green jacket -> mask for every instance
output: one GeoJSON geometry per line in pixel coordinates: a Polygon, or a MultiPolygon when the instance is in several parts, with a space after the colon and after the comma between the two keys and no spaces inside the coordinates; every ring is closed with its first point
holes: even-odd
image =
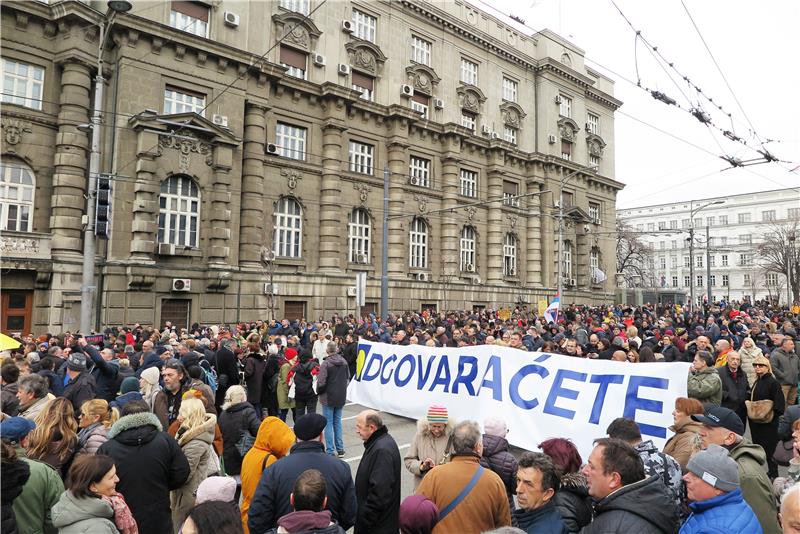
{"type": "Polygon", "coordinates": [[[722,394],[722,383],[717,371],[715,368],[707,368],[697,373],[693,372],[689,375],[687,387],[688,397],[696,399],[705,404],[711,404],[717,406],[721,406],[722,394]]]}
{"type": "Polygon", "coordinates": [[[288,399],[289,386],[287,383],[288,374],[292,366],[288,361],[281,366],[279,380],[277,388],[277,397],[279,409],[291,409],[295,408],[295,399],[288,399]]]}
{"type": "Polygon", "coordinates": [[[64,485],[57,471],[50,466],[42,462],[26,458],[25,451],[22,447],[17,447],[16,451],[18,456],[28,463],[30,468],[30,476],[23,488],[22,492],[13,502],[13,510],[15,514],[19,534],[56,534],[57,530],[52,524],[51,515],[51,509],[58,502],[61,495],[64,491],[64,485]]]}
{"type": "Polygon", "coordinates": [[[751,442],[748,438],[743,438],[741,442],[734,446],[730,451],[730,455],[737,463],[739,469],[740,485],[744,499],[750,506],[761,524],[764,534],[780,534],[781,532],[777,519],[778,510],[771,483],[767,475],[766,455],[762,447],[751,442]]]}

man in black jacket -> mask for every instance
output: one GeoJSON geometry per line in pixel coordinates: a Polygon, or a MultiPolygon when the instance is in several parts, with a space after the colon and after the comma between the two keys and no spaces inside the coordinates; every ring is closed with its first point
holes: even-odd
{"type": "Polygon", "coordinates": [[[367,410],[360,413],[356,420],[356,431],[364,442],[365,450],[356,473],[356,494],[358,506],[358,514],[355,526],[354,534],[396,534],[399,529],[399,512],[401,496],[401,458],[398,446],[383,423],[379,413],[372,410],[367,410]]]}
{"type": "Polygon", "coordinates": [[[239,374],[236,357],[231,349],[235,343],[232,339],[223,339],[217,352],[216,357],[216,368],[218,379],[218,386],[216,394],[215,405],[219,411],[224,401],[227,390],[230,386],[239,385],[239,374]]]}
{"type": "Polygon", "coordinates": [[[63,391],[63,396],[72,403],[76,414],[80,413],[80,408],[84,402],[95,398],[96,386],[95,380],[87,370],[86,356],[78,351],[70,354],[66,361],[65,380],[65,387],[63,391]]]}
{"type": "Polygon", "coordinates": [[[119,365],[113,359],[113,350],[109,349],[103,349],[101,353],[96,347],[88,343],[85,338],[79,338],[78,343],[80,348],[92,361],[94,365],[90,373],[94,377],[96,385],[96,397],[111,402],[116,398],[119,391],[120,380],[118,379],[119,369],[119,365]]]}
{"type": "MultiPolygon", "coordinates": [[[[293,429],[298,441],[292,448],[289,455],[272,464],[264,471],[249,508],[248,515],[248,528],[251,533],[260,533],[276,527],[278,519],[292,511],[290,497],[296,480],[306,469],[316,469],[324,475],[327,488],[327,504],[326,509],[330,511],[333,519],[345,530],[353,526],[356,519],[356,496],[349,466],[345,462],[325,453],[323,432],[327,422],[323,415],[311,413],[298,418],[293,429]]],[[[399,497],[399,477],[397,488],[399,497]]]]}
{"type": "Polygon", "coordinates": [[[170,506],[170,492],[183,486],[189,477],[190,471],[189,463],[176,440],[163,430],[157,416],[150,412],[146,401],[131,401],[124,405],[121,418],[108,431],[108,441],[99,448],[98,453],[113,457],[119,479],[117,490],[124,495],[141,533],[156,534],[174,534],[170,506]]]}

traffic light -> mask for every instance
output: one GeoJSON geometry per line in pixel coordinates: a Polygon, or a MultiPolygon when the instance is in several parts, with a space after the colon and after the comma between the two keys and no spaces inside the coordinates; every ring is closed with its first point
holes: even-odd
{"type": "Polygon", "coordinates": [[[111,230],[112,202],[112,185],[111,178],[107,175],[99,175],[97,179],[96,198],[95,225],[95,236],[108,238],[111,230]]]}

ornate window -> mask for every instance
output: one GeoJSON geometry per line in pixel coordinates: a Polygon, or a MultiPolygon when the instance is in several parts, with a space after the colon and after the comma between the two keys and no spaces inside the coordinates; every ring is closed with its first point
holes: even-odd
{"type": "Polygon", "coordinates": [[[572,110],[572,98],[569,97],[562,94],[560,96],[559,113],[562,117],[571,118],[572,110]]]}
{"type": "Polygon", "coordinates": [[[518,82],[507,77],[503,77],[503,83],[502,81],[503,91],[503,100],[510,102],[517,102],[518,94],[518,82]]]}
{"type": "Polygon", "coordinates": [[[288,258],[300,258],[302,251],[302,208],[296,200],[290,197],[283,197],[276,203],[274,214],[273,249],[277,256],[288,258]]]}
{"type": "Polygon", "coordinates": [[[516,276],[517,270],[517,237],[511,233],[507,233],[504,240],[503,253],[503,274],[506,276],[516,276]]]}
{"type": "Polygon", "coordinates": [[[174,114],[192,112],[203,115],[205,106],[205,95],[191,91],[171,86],[166,86],[164,96],[164,114],[174,114]]]}
{"type": "Polygon", "coordinates": [[[413,269],[426,269],[428,265],[428,228],[426,222],[422,219],[416,218],[411,222],[410,233],[410,259],[409,266],[413,269]]]}
{"type": "Polygon", "coordinates": [[[470,226],[464,226],[461,232],[460,243],[460,271],[474,272],[476,264],[475,258],[476,244],[476,234],[474,228],[470,226]]]}
{"type": "Polygon", "coordinates": [[[411,61],[425,65],[430,66],[431,62],[432,43],[417,36],[412,36],[411,47],[411,61]]]}
{"type": "Polygon", "coordinates": [[[304,160],[305,156],[306,138],[307,130],[304,128],[284,123],[278,122],[276,126],[276,133],[275,142],[280,156],[298,160],[304,160]]]}
{"type": "Polygon", "coordinates": [[[351,172],[372,175],[374,162],[374,146],[367,144],[354,141],[350,141],[349,146],[349,168],[351,172]]]}
{"type": "Polygon", "coordinates": [[[351,77],[352,90],[361,91],[361,98],[365,100],[372,101],[374,100],[374,92],[375,78],[373,77],[353,71],[351,77]]]}
{"type": "Polygon", "coordinates": [[[591,279],[593,283],[600,283],[602,272],[600,268],[600,250],[596,247],[592,247],[590,251],[590,258],[589,256],[590,267],[591,279]]]}
{"type": "Polygon", "coordinates": [[[195,248],[199,247],[200,195],[198,185],[191,179],[184,176],[172,176],[161,183],[160,205],[158,233],[158,242],[184,247],[195,248]]]}
{"type": "Polygon", "coordinates": [[[511,126],[505,125],[504,128],[504,139],[505,141],[515,145],[517,144],[518,132],[517,128],[511,126]]]}
{"type": "Polygon", "coordinates": [[[430,97],[427,96],[420,93],[415,93],[411,98],[410,105],[411,109],[421,114],[421,118],[425,119],[429,118],[430,97]]]}
{"type": "Polygon", "coordinates": [[[460,194],[463,196],[473,198],[477,197],[477,188],[478,174],[476,171],[472,171],[465,169],[460,169],[460,194]]]}
{"type": "Polygon", "coordinates": [[[461,121],[461,125],[466,128],[474,132],[476,128],[476,115],[462,110],[461,121]]]}
{"type": "Polygon", "coordinates": [[[357,208],[352,210],[349,216],[348,227],[348,254],[349,262],[362,264],[369,263],[370,259],[371,225],[370,217],[367,211],[361,208],[357,208]]]}
{"type": "Polygon", "coordinates": [[[460,81],[467,84],[474,85],[478,85],[478,64],[464,58],[461,59],[460,76],[460,81]]]}
{"type": "Polygon", "coordinates": [[[3,93],[0,101],[19,105],[38,110],[42,110],[42,100],[44,72],[44,68],[3,58],[2,63],[3,93]]]}
{"type": "Polygon", "coordinates": [[[352,13],[353,31],[354,36],[364,40],[369,41],[374,43],[376,38],[377,18],[367,14],[357,9],[353,9],[352,13]]]}
{"type": "Polygon", "coordinates": [[[208,37],[209,8],[198,2],[173,0],[171,4],[170,21],[170,26],[181,31],[187,32],[204,38],[208,37]]]}
{"type": "Polygon", "coordinates": [[[305,80],[306,79],[307,65],[307,54],[285,46],[281,46],[280,51],[280,64],[287,68],[287,75],[305,80]]]}
{"type": "Polygon", "coordinates": [[[35,187],[35,177],[31,169],[26,165],[20,162],[4,159],[0,165],[0,230],[8,231],[31,232],[35,187]]]}
{"type": "Polygon", "coordinates": [[[409,172],[411,185],[415,185],[421,187],[430,187],[430,178],[431,160],[412,155],[410,158],[409,172]]]}
{"type": "Polygon", "coordinates": [[[293,12],[299,13],[303,15],[308,15],[309,11],[309,0],[280,0],[279,5],[283,8],[293,12]]]}

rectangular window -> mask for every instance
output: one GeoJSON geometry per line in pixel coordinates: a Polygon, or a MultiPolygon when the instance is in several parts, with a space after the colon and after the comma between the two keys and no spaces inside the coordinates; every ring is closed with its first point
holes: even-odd
{"type": "Polygon", "coordinates": [[[696,286],[699,287],[703,287],[704,283],[704,277],[701,275],[697,275],[696,278],[696,286]]]}
{"type": "Polygon", "coordinates": [[[670,261],[671,270],[672,269],[677,269],[678,262],[678,258],[675,256],[671,256],[670,261]]]}
{"type": "Polygon", "coordinates": [[[375,78],[353,71],[351,77],[352,89],[362,92],[361,97],[363,100],[374,101],[374,86],[375,78]]]}
{"type": "Polygon", "coordinates": [[[285,46],[280,46],[280,64],[288,68],[287,75],[306,80],[307,58],[307,54],[285,46]]]}
{"type": "Polygon", "coordinates": [[[171,4],[170,21],[170,26],[181,31],[184,31],[207,39],[208,35],[209,8],[199,3],[190,1],[181,1],[173,0],[171,4]]]}
{"type": "Polygon", "coordinates": [[[684,276],[684,287],[689,287],[690,285],[690,276],[684,276]]]}
{"type": "Polygon", "coordinates": [[[661,270],[665,270],[666,268],[666,258],[662,256],[662,257],[659,258],[659,265],[661,270]]]}
{"type": "Polygon", "coordinates": [[[672,276],[672,287],[678,287],[678,276],[672,276]]]}
{"type": "Polygon", "coordinates": [[[671,248],[674,250],[678,249],[677,248],[677,242],[676,240],[672,240],[671,243],[671,248]]]}
{"type": "Polygon", "coordinates": [[[704,256],[700,255],[695,257],[695,267],[702,268],[704,264],[703,257],[704,256]]]}
{"type": "Polygon", "coordinates": [[[710,275],[709,280],[709,286],[712,287],[716,287],[716,276],[714,275],[710,275]]]}
{"type": "Polygon", "coordinates": [[[659,248],[660,250],[664,250],[665,248],[665,242],[663,241],[659,241],[659,248]]]}
{"type": "Polygon", "coordinates": [[[561,157],[571,162],[572,158],[572,144],[570,141],[562,140],[561,147],[561,157]]]}
{"type": "Polygon", "coordinates": [[[727,267],[728,265],[728,256],[727,254],[723,254],[722,256],[721,254],[721,266],[723,267],[727,267]]]}
{"type": "Polygon", "coordinates": [[[702,225],[702,218],[700,217],[698,217],[694,219],[693,223],[694,227],[701,227],[702,225]]]}
{"type": "Polygon", "coordinates": [[[520,201],[518,197],[519,192],[518,189],[518,184],[515,182],[504,180],[503,183],[503,204],[507,206],[518,207],[520,206],[520,201]]]}
{"type": "Polygon", "coordinates": [[[592,134],[599,135],[599,123],[600,119],[598,115],[591,113],[587,113],[587,125],[586,123],[588,133],[592,134]]]}
{"type": "Polygon", "coordinates": [[[721,247],[722,246],[727,246],[727,237],[725,236],[719,238],[721,247]]]}
{"type": "Polygon", "coordinates": [[[774,221],[776,218],[776,211],[774,210],[767,210],[762,212],[762,221],[774,221]]]}
{"type": "Polygon", "coordinates": [[[599,168],[601,159],[600,156],[595,155],[590,153],[589,158],[589,165],[592,167],[599,168]]]}
{"type": "Polygon", "coordinates": [[[564,117],[571,118],[572,103],[572,99],[569,97],[564,95],[560,95],[561,100],[559,110],[560,115],[564,117]]]}
{"type": "Polygon", "coordinates": [[[747,223],[751,222],[751,214],[749,213],[739,213],[738,216],[738,221],[740,224],[747,223]]]}
{"type": "Polygon", "coordinates": [[[517,128],[505,125],[504,128],[504,139],[505,141],[515,145],[517,144],[517,136],[518,132],[517,128]]]}
{"type": "Polygon", "coordinates": [[[412,36],[411,47],[411,61],[429,66],[431,65],[431,58],[432,44],[428,41],[416,36],[412,36]]]}
{"type": "Polygon", "coordinates": [[[746,287],[747,286],[751,285],[751,278],[750,274],[744,274],[743,277],[743,283],[746,287]]]}
{"type": "Polygon", "coordinates": [[[463,196],[473,198],[477,197],[477,180],[478,176],[476,171],[472,171],[464,169],[460,169],[460,194],[463,196]]]}
{"type": "Polygon", "coordinates": [[[349,146],[349,170],[356,173],[372,175],[374,163],[374,146],[369,144],[354,141],[350,141],[349,146]]]}
{"type": "Polygon", "coordinates": [[[752,244],[752,235],[750,234],[739,235],[739,244],[742,245],[748,245],[752,244]]]}
{"type": "Polygon", "coordinates": [[[739,264],[742,266],[748,266],[752,265],[752,254],[739,254],[739,264]]]}
{"type": "Polygon", "coordinates": [[[309,0],[280,0],[279,5],[285,9],[298,13],[305,15],[309,15],[309,0]]]}
{"type": "Polygon", "coordinates": [[[716,266],[716,259],[715,261],[716,256],[714,255],[709,255],[708,259],[709,261],[709,266],[714,267],[716,266]]]}
{"type": "Polygon", "coordinates": [[[430,187],[430,174],[431,160],[415,156],[411,156],[409,168],[410,184],[426,188],[430,187]]]}
{"type": "Polygon", "coordinates": [[[650,233],[651,232],[655,231],[655,223],[647,223],[647,229],[650,233]]]}
{"type": "Polygon", "coordinates": [[[720,225],[723,226],[727,226],[728,224],[728,216],[726,215],[721,215],[720,218],[720,225]]]}
{"type": "Polygon", "coordinates": [[[476,128],[476,115],[466,112],[462,111],[461,120],[461,125],[466,128],[474,132],[476,128]]]}
{"type": "Polygon", "coordinates": [[[588,213],[589,217],[594,224],[601,224],[601,205],[596,202],[589,202],[589,206],[588,213]]]}
{"type": "Polygon", "coordinates": [[[661,230],[665,230],[666,228],[666,223],[665,221],[661,221],[657,223],[658,225],[658,229],[661,230]]]}
{"type": "Polygon", "coordinates": [[[463,58],[461,58],[460,75],[460,81],[467,84],[476,85],[478,84],[478,64],[463,58]]]}
{"type": "Polygon", "coordinates": [[[430,105],[430,97],[424,95],[420,93],[415,93],[411,98],[411,104],[410,102],[411,109],[417,112],[421,113],[421,118],[428,119],[428,113],[430,105]]]}
{"type": "Polygon", "coordinates": [[[352,20],[354,29],[353,34],[356,37],[374,43],[376,38],[377,18],[353,8],[352,15],[352,20]]]}
{"type": "Polygon", "coordinates": [[[684,262],[684,266],[685,268],[689,268],[691,267],[691,263],[690,256],[684,256],[683,258],[684,262]]]}
{"type": "Polygon", "coordinates": [[[164,115],[192,112],[203,115],[205,106],[205,95],[170,86],[166,86],[164,100],[164,115]]]}
{"type": "Polygon", "coordinates": [[[562,193],[562,195],[564,203],[564,209],[569,208],[573,206],[574,204],[574,196],[572,192],[566,192],[566,191],[562,193]]]}
{"type": "Polygon", "coordinates": [[[503,77],[503,100],[511,102],[517,102],[518,88],[518,82],[515,81],[506,77],[503,77]]]}
{"type": "Polygon", "coordinates": [[[713,247],[715,243],[715,238],[713,237],[709,237],[708,240],[708,245],[709,247],[713,247]]]}
{"type": "Polygon", "coordinates": [[[305,160],[305,150],[307,129],[279,122],[276,124],[276,132],[275,143],[278,149],[278,155],[297,160],[305,160]]]}
{"type": "Polygon", "coordinates": [[[2,72],[3,86],[1,102],[10,103],[38,110],[42,110],[42,103],[44,68],[8,59],[2,59],[2,72]]]}
{"type": "Polygon", "coordinates": [[[640,232],[644,231],[644,225],[642,224],[637,224],[636,227],[636,231],[640,232]]]}
{"type": "Polygon", "coordinates": [[[728,287],[729,285],[729,275],[722,275],[722,286],[724,287],[728,287]]]}
{"type": "Polygon", "coordinates": [[[670,229],[677,229],[678,227],[678,221],[676,220],[671,220],[670,219],[669,224],[670,229]]]}
{"type": "Polygon", "coordinates": [[[787,217],[790,219],[800,219],[800,208],[788,208],[787,213],[787,217]]]}
{"type": "Polygon", "coordinates": [[[690,219],[683,219],[682,218],[681,223],[682,228],[686,229],[689,228],[690,224],[690,219]]]}

